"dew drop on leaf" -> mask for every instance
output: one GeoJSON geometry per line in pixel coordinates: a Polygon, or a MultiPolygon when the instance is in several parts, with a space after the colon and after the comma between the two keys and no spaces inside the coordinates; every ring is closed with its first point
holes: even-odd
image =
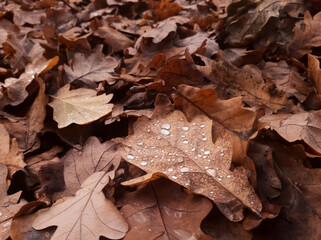
{"type": "Polygon", "coordinates": [[[182,129],[184,131],[188,131],[189,128],[187,126],[183,126],[182,129]]]}
{"type": "Polygon", "coordinates": [[[182,172],[188,172],[189,170],[189,168],[185,167],[183,167],[179,170],[182,172]]]}
{"type": "Polygon", "coordinates": [[[160,133],[164,135],[168,135],[171,133],[169,131],[165,129],[161,129],[160,132],[160,133]]]}
{"type": "Polygon", "coordinates": [[[145,166],[147,165],[147,162],[146,161],[142,161],[141,160],[140,165],[145,166]]]}
{"type": "Polygon", "coordinates": [[[163,124],[162,124],[161,128],[168,130],[171,128],[170,124],[166,123],[165,123],[163,124]]]}
{"type": "Polygon", "coordinates": [[[133,158],[134,160],[134,156],[132,155],[128,155],[128,157],[127,155],[128,159],[132,160],[133,158]]]}

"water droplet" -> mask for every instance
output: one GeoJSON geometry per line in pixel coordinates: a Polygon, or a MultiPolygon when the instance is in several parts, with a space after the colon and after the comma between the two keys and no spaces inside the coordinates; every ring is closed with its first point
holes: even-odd
{"type": "Polygon", "coordinates": [[[216,177],[214,176],[216,176],[216,171],[213,169],[210,169],[206,170],[207,172],[208,173],[212,176],[216,177]]]}
{"type": "Polygon", "coordinates": [[[166,123],[164,123],[164,125],[163,123],[161,127],[164,129],[170,130],[169,129],[171,128],[170,124],[166,123]]]}
{"type": "Polygon", "coordinates": [[[219,149],[220,147],[221,146],[216,147],[219,149]]]}
{"type": "Polygon", "coordinates": [[[205,136],[205,133],[202,133],[202,136],[205,136]]]}
{"type": "Polygon", "coordinates": [[[168,170],[169,172],[173,171],[173,168],[169,168],[168,170]]]}
{"type": "Polygon", "coordinates": [[[3,214],[2,211],[1,213],[0,211],[0,218],[3,214]]]}
{"type": "Polygon", "coordinates": [[[170,134],[171,138],[173,135],[174,134],[170,134]]]}
{"type": "Polygon", "coordinates": [[[155,148],[154,144],[152,147],[151,145],[151,149],[155,149],[155,148]]]}
{"type": "Polygon", "coordinates": [[[168,160],[167,158],[168,162],[172,159],[168,158],[168,160]]]}
{"type": "Polygon", "coordinates": [[[139,141],[137,145],[142,146],[143,144],[144,143],[140,141],[140,143],[139,141]]]}
{"type": "Polygon", "coordinates": [[[171,176],[172,179],[176,180],[178,178],[175,176],[171,176]]]}
{"type": "Polygon", "coordinates": [[[186,144],[188,143],[188,140],[184,140],[183,143],[186,144]]]}
{"type": "Polygon", "coordinates": [[[173,158],[172,161],[175,161],[177,159],[173,158]]]}
{"type": "Polygon", "coordinates": [[[210,158],[209,160],[208,158],[208,162],[211,162],[210,158]]]}
{"type": "Polygon", "coordinates": [[[210,153],[210,151],[205,151],[204,154],[209,155],[210,153]]]}
{"type": "Polygon", "coordinates": [[[197,124],[193,122],[192,125],[195,126],[197,124]]]}
{"type": "Polygon", "coordinates": [[[220,181],[222,180],[220,177],[216,178],[220,181]]]}
{"type": "Polygon", "coordinates": [[[168,155],[173,155],[173,153],[169,152],[168,151],[168,155]]]}
{"type": "Polygon", "coordinates": [[[203,152],[205,150],[202,148],[199,150],[203,152]]]}
{"type": "Polygon", "coordinates": [[[166,150],[162,149],[161,152],[164,152],[166,150]]]}
{"type": "Polygon", "coordinates": [[[184,131],[188,131],[189,128],[187,126],[183,126],[182,129],[184,131]]]}
{"type": "Polygon", "coordinates": [[[148,229],[151,233],[152,230],[149,228],[148,229]]]}
{"type": "Polygon", "coordinates": [[[189,168],[185,167],[183,167],[179,170],[182,172],[188,172],[189,170],[189,168]]]}
{"type": "Polygon", "coordinates": [[[158,158],[158,155],[153,156],[156,158],[158,158]]]}
{"type": "Polygon", "coordinates": [[[253,206],[254,202],[253,201],[250,202],[253,206]]]}
{"type": "Polygon", "coordinates": [[[202,124],[201,123],[200,128],[204,128],[205,126],[206,125],[202,124]]]}
{"type": "Polygon", "coordinates": [[[141,160],[140,165],[145,166],[147,165],[147,162],[146,161],[142,161],[141,160]]]}
{"type": "Polygon", "coordinates": [[[204,159],[208,157],[204,155],[203,158],[204,159]]]}
{"type": "Polygon", "coordinates": [[[127,155],[128,159],[132,160],[133,158],[134,160],[134,156],[132,155],[128,155],[128,157],[127,155]]]}
{"type": "Polygon", "coordinates": [[[152,162],[150,163],[154,162],[154,160],[153,158],[150,162],[152,162]]]}
{"type": "Polygon", "coordinates": [[[160,132],[160,133],[164,135],[168,135],[171,133],[169,131],[165,129],[161,129],[160,132]]]}
{"type": "Polygon", "coordinates": [[[180,163],[184,161],[183,157],[178,157],[177,161],[179,162],[177,163],[180,163]]]}
{"type": "Polygon", "coordinates": [[[185,138],[185,135],[181,135],[182,138],[185,138]]]}
{"type": "Polygon", "coordinates": [[[204,137],[200,140],[205,141],[208,139],[205,137],[204,137]]]}
{"type": "Polygon", "coordinates": [[[157,136],[157,139],[160,140],[162,139],[161,136],[157,136]]]}
{"type": "Polygon", "coordinates": [[[208,169],[210,167],[206,166],[205,165],[205,169],[208,169]]]}
{"type": "Polygon", "coordinates": [[[154,126],[157,126],[157,123],[154,123],[154,126]]]}
{"type": "Polygon", "coordinates": [[[228,175],[225,177],[230,178],[231,178],[231,175],[228,175]]]}
{"type": "Polygon", "coordinates": [[[192,147],[191,150],[193,152],[196,150],[195,147],[192,147]]]}
{"type": "Polygon", "coordinates": [[[220,156],[224,156],[224,152],[223,154],[221,151],[220,156]]]}
{"type": "Polygon", "coordinates": [[[211,191],[210,190],[210,194],[213,194],[215,192],[211,191]]]}

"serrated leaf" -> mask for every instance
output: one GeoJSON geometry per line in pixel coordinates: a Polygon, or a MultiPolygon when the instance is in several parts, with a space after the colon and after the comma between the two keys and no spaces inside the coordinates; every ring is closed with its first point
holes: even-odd
{"type": "Polygon", "coordinates": [[[192,122],[188,122],[182,112],[175,111],[165,118],[155,118],[151,120],[145,118],[141,118],[134,124],[134,134],[129,136],[123,141],[123,145],[120,149],[121,154],[125,160],[141,168],[148,173],[147,175],[128,181],[122,184],[131,185],[152,180],[160,176],[165,176],[177,183],[187,188],[192,192],[206,196],[215,202],[226,217],[233,221],[240,221],[243,217],[243,206],[246,206],[256,213],[261,212],[261,204],[252,187],[249,183],[244,169],[240,167],[230,170],[232,155],[232,145],[230,137],[227,135],[221,136],[213,145],[211,132],[212,126],[212,122],[208,117],[201,115],[194,118],[192,122]]]}
{"type": "Polygon", "coordinates": [[[55,99],[49,104],[54,110],[54,114],[53,118],[58,124],[58,128],[62,128],[67,126],[73,123],[80,124],[87,124],[96,120],[108,114],[112,111],[113,104],[106,104],[113,98],[113,93],[108,95],[104,94],[96,96],[97,92],[91,89],[81,88],[74,90],[69,90],[70,86],[71,85],[67,84],[59,90],[55,96],[51,96],[55,99]]]}
{"type": "Polygon", "coordinates": [[[46,212],[40,215],[33,223],[33,227],[38,230],[53,226],[59,226],[51,239],[53,240],[62,239],[99,239],[100,236],[104,236],[110,239],[119,239],[125,236],[125,235],[128,230],[128,224],[120,213],[110,200],[106,199],[102,191],[110,179],[109,173],[101,172],[96,172],[89,176],[83,183],[80,190],[77,192],[75,197],[69,198],[62,203],[53,206],[46,212]]]}

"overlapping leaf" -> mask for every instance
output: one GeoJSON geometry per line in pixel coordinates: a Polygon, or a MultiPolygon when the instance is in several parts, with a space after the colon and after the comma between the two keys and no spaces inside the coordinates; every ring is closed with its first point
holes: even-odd
{"type": "Polygon", "coordinates": [[[212,125],[212,121],[205,116],[201,115],[194,118],[192,122],[188,122],[183,114],[179,111],[175,111],[165,118],[155,118],[151,120],[144,118],[139,119],[134,126],[134,134],[126,138],[123,142],[123,146],[120,150],[123,157],[129,162],[141,168],[148,173],[142,177],[125,182],[124,184],[129,185],[151,180],[159,176],[164,176],[196,193],[204,195],[214,201],[226,217],[233,221],[240,221],[243,217],[242,209],[244,205],[258,214],[261,210],[261,204],[252,187],[249,183],[243,168],[239,167],[231,171],[230,168],[233,150],[231,140],[228,135],[222,135],[213,145],[211,131],[212,125]]]}

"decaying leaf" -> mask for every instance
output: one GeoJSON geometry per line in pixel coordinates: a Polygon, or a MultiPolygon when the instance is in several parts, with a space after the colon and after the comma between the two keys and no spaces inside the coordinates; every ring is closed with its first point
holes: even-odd
{"type": "Polygon", "coordinates": [[[312,18],[311,14],[307,10],[304,15],[304,24],[298,26],[294,31],[293,39],[292,40],[287,46],[287,51],[289,55],[289,56],[298,58],[299,59],[308,53],[311,53],[313,47],[317,47],[321,46],[321,12],[318,13],[312,18]]]}
{"type": "Polygon", "coordinates": [[[55,96],[53,96],[53,101],[49,104],[54,110],[54,119],[58,124],[58,128],[63,128],[73,123],[80,124],[87,124],[96,120],[108,114],[112,111],[113,104],[107,104],[112,98],[113,94],[105,95],[107,94],[96,96],[97,92],[95,90],[82,88],[74,90],[69,90],[70,86],[71,85],[67,84],[59,90],[55,96]]]}
{"type": "Polygon", "coordinates": [[[0,120],[4,125],[12,137],[16,138],[20,149],[26,152],[30,152],[40,147],[40,143],[39,136],[44,126],[44,122],[46,115],[46,106],[49,98],[45,94],[45,83],[40,78],[36,78],[39,85],[39,90],[38,95],[34,101],[30,109],[24,118],[16,122],[12,122],[6,119],[0,120]]]}
{"type": "Polygon", "coordinates": [[[204,115],[200,115],[194,118],[192,122],[188,122],[181,111],[175,111],[165,118],[155,118],[151,120],[145,118],[141,118],[134,124],[134,134],[128,137],[122,142],[123,147],[119,150],[125,160],[141,168],[148,173],[147,175],[122,183],[126,185],[131,185],[152,180],[160,176],[165,176],[177,183],[187,188],[192,192],[206,196],[215,202],[225,216],[233,221],[240,221],[243,217],[243,207],[244,205],[256,213],[261,212],[261,204],[246,176],[244,168],[240,167],[230,170],[232,155],[232,147],[231,138],[227,135],[222,135],[213,145],[211,132],[212,126],[212,121],[204,115]]]}
{"type": "Polygon", "coordinates": [[[21,201],[19,204],[19,200],[21,193],[21,191],[11,195],[7,195],[7,189],[6,180],[8,172],[8,170],[6,166],[0,163],[0,238],[3,239],[7,239],[9,236],[10,227],[12,218],[13,216],[25,202],[26,201],[21,201]]]}
{"type": "Polygon", "coordinates": [[[279,133],[283,138],[290,142],[293,142],[298,140],[302,140],[312,148],[319,154],[321,154],[321,146],[320,123],[321,111],[302,112],[294,114],[280,113],[267,116],[260,119],[262,121],[269,122],[269,127],[273,129],[279,133]]]}
{"type": "Polygon", "coordinates": [[[68,151],[62,159],[64,166],[64,174],[66,189],[63,193],[59,193],[59,196],[73,195],[79,190],[81,185],[89,176],[95,172],[104,171],[108,171],[111,176],[112,172],[114,174],[119,165],[120,161],[120,156],[117,152],[117,145],[111,141],[107,141],[102,144],[95,136],[88,138],[81,151],[74,149],[68,151]]]}
{"type": "Polygon", "coordinates": [[[124,239],[181,239],[213,239],[202,232],[200,228],[200,224],[204,217],[208,214],[212,207],[211,202],[207,199],[184,192],[179,185],[164,179],[160,179],[149,183],[149,184],[143,188],[131,193],[127,194],[121,202],[121,212],[128,222],[130,229],[124,239]]]}
{"type": "Polygon", "coordinates": [[[53,206],[46,212],[40,215],[33,223],[33,227],[36,229],[43,229],[52,226],[57,226],[57,229],[51,239],[53,240],[60,239],[99,239],[100,235],[112,239],[119,239],[125,236],[125,235],[128,230],[128,224],[120,213],[110,200],[106,199],[102,191],[102,190],[110,180],[109,173],[101,172],[95,172],[86,179],[79,190],[74,197],[67,198],[64,202],[53,206]]]}
{"type": "Polygon", "coordinates": [[[112,75],[111,77],[110,73],[114,72],[115,67],[118,65],[118,61],[111,57],[104,58],[104,57],[98,54],[94,53],[87,58],[81,53],[75,53],[72,68],[64,64],[64,68],[66,72],[66,78],[68,83],[72,83],[74,81],[78,80],[83,82],[89,86],[96,88],[96,82],[100,82],[104,80],[111,81],[112,75]]]}

